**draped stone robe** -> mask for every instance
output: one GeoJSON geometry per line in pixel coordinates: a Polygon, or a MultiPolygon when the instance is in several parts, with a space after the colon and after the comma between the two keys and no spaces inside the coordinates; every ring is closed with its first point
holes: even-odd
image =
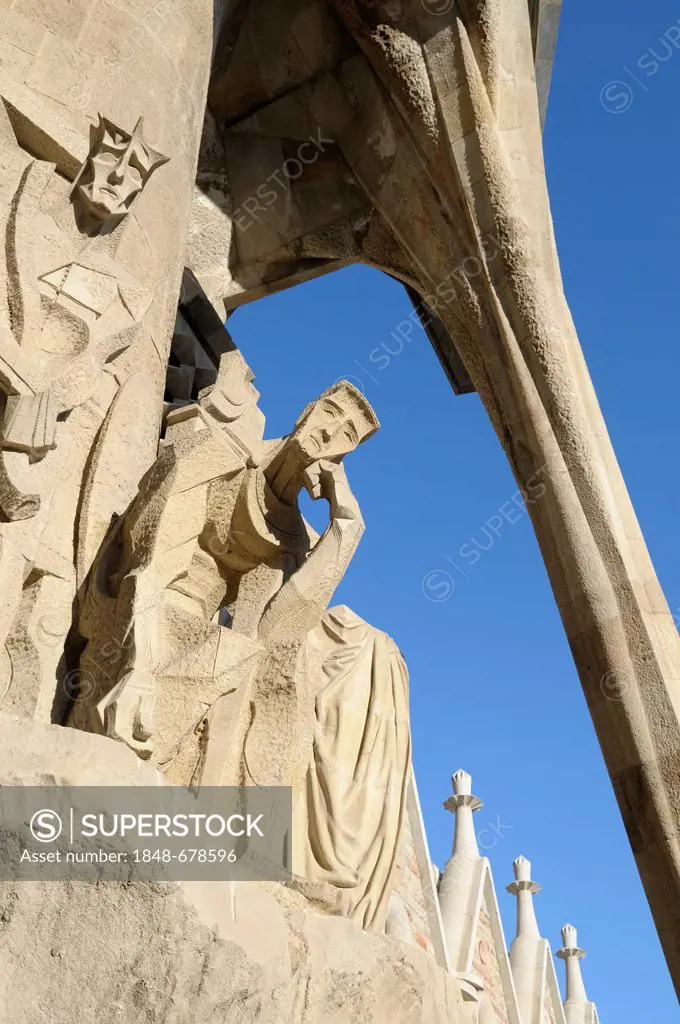
{"type": "Polygon", "coordinates": [[[312,685],[316,687],[314,736],[311,757],[303,790],[295,799],[294,874],[344,890],[344,912],[364,928],[381,931],[387,911],[404,816],[407,775],[410,762],[410,741],[407,668],[398,649],[389,636],[366,623],[346,606],[329,609],[306,639],[312,685]]]}

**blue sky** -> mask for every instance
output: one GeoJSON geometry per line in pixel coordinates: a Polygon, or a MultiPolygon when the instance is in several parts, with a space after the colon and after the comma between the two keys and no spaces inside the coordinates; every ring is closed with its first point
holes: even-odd
{"type": "MultiPolygon", "coordinates": [[[[535,898],[542,933],[558,949],[561,925],[572,922],[590,955],[583,965],[587,986],[605,1024],[679,1021],[671,985],[527,514],[511,517],[491,546],[483,527],[518,491],[477,395],[454,397],[422,332],[380,371],[367,355],[380,344],[397,349],[391,333],[411,309],[402,287],[372,270],[357,266],[238,310],[228,327],[256,373],[270,438],[288,431],[301,407],[342,375],[360,382],[382,421],[382,430],[345,463],[363,510],[368,529],[337,599],[395,637],[409,663],[415,765],[432,856],[442,868],[450,852],[453,818],[442,809],[453,772],[461,766],[472,772],[474,792],[486,802],[476,819],[479,828],[502,824],[502,836],[489,851],[509,941],[514,933],[514,899],[504,892],[517,854],[528,856],[543,892],[535,898]],[[465,544],[484,551],[474,565],[459,553],[465,544]],[[448,577],[427,577],[436,569],[452,573],[453,593],[440,586],[448,577]]],[[[680,209],[678,204],[680,53],[680,5],[663,0],[641,5],[638,0],[566,0],[545,135],[547,171],[566,292],[619,458],[671,610],[680,611],[678,400],[678,308],[680,209]]]]}

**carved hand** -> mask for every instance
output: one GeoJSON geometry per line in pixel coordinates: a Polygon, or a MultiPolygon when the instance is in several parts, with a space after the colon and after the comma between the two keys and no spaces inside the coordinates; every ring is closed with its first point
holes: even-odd
{"type": "Polygon", "coordinates": [[[339,473],[344,474],[344,468],[341,463],[332,462],[328,460],[319,460],[307,468],[303,474],[303,484],[313,500],[323,498],[332,504],[336,491],[336,479],[339,473]]]}
{"type": "Polygon", "coordinates": [[[333,462],[329,460],[321,460],[308,468],[304,476],[305,486],[313,499],[323,498],[328,501],[330,507],[331,519],[355,519],[360,518],[358,506],[350,487],[346,474],[343,461],[333,462]]]}

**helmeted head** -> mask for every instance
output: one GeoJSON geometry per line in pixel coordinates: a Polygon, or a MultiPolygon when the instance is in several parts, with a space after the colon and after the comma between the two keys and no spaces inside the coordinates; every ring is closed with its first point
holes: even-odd
{"type": "Polygon", "coordinates": [[[90,150],[73,189],[89,215],[99,222],[118,221],[125,217],[135,197],[141,192],[152,173],[169,159],[149,146],[143,138],[143,119],[140,117],[131,134],[118,127],[100,114],[98,125],[91,128],[90,150]]]}
{"type": "Polygon", "coordinates": [[[343,380],[335,384],[305,408],[289,438],[289,442],[295,446],[305,468],[320,460],[338,461],[378,430],[380,424],[370,404],[359,390],[347,381],[343,380]]]}

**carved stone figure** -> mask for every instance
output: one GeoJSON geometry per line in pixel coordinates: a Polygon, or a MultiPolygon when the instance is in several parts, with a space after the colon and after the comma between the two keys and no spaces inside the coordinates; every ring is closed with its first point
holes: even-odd
{"type": "Polygon", "coordinates": [[[90,582],[79,629],[89,643],[80,664],[91,693],[75,704],[73,724],[122,739],[141,754],[164,763],[182,740],[187,708],[174,719],[158,679],[178,673],[187,660],[186,639],[191,635],[194,664],[204,689],[193,687],[194,713],[201,718],[232,681],[213,651],[201,668],[194,656],[198,637],[205,651],[215,643],[233,669],[237,648],[248,664],[264,642],[303,634],[319,620],[363,533],[363,521],[344,474],[341,459],[377,429],[377,420],[364,397],[345,381],[336,385],[305,409],[290,436],[260,444],[263,423],[248,369],[238,353],[226,353],[216,386],[201,397],[201,403],[172,412],[164,450],[141,484],[139,494],[106,543],[90,582]],[[304,486],[314,498],[326,498],[330,508],[330,524],[320,539],[302,517],[296,499],[304,486]],[[106,655],[113,641],[118,646],[114,667],[106,655]],[[218,625],[226,613],[230,629],[218,625]]]}
{"type": "MultiPolygon", "coordinates": [[[[0,502],[4,520],[0,525],[0,568],[4,597],[0,621],[0,692],[5,692],[4,708],[51,717],[55,685],[69,627],[77,579],[73,541],[80,486],[88,474],[87,461],[98,429],[117,392],[130,375],[124,355],[134,345],[140,371],[145,367],[143,322],[155,302],[153,273],[141,281],[130,270],[129,242],[119,226],[154,169],[167,160],[143,142],[141,118],[131,135],[101,116],[92,133],[91,148],[73,185],[50,161],[37,159],[20,146],[4,104],[0,102],[0,133],[5,141],[5,187],[10,193],[5,225],[5,285],[0,304],[0,502]]],[[[140,450],[147,439],[141,430],[140,450]]],[[[139,408],[140,424],[147,417],[139,408]]]]}
{"type": "Polygon", "coordinates": [[[27,493],[16,486],[12,479],[12,469],[16,470],[19,460],[4,453],[17,452],[27,456],[27,460],[20,460],[23,464],[29,466],[41,460],[48,452],[56,447],[57,407],[53,392],[45,391],[29,394],[13,394],[5,397],[3,418],[0,428],[0,507],[8,522],[32,518],[40,509],[41,495],[27,493]]]}
{"type": "Polygon", "coordinates": [[[152,172],[170,159],[152,148],[143,138],[143,118],[140,117],[131,133],[124,131],[100,114],[98,125],[92,127],[89,154],[74,184],[74,198],[82,205],[83,210],[90,222],[88,226],[90,234],[114,226],[126,216],[133,201],[145,186],[152,172]]]}
{"type": "Polygon", "coordinates": [[[70,724],[117,739],[160,766],[171,781],[186,784],[290,784],[294,794],[294,882],[318,907],[356,920],[364,928],[383,930],[403,823],[410,756],[407,671],[394,642],[345,607],[325,611],[363,533],[363,519],[345,473],[343,459],[379,427],[374,412],[361,394],[348,382],[339,382],[305,408],[289,436],[261,443],[263,424],[250,371],[238,352],[223,354],[217,381],[196,404],[171,411],[162,454],[141,483],[139,494],[106,541],[89,580],[79,627],[88,644],[81,658],[80,687],[70,724]],[[320,538],[302,517],[297,500],[302,489],[329,504],[329,526],[320,538]]]}
{"type": "Polygon", "coordinates": [[[402,656],[392,640],[344,606],[329,609],[306,637],[307,671],[315,699],[312,749],[306,776],[294,802],[294,872],[298,876],[342,893],[343,913],[367,929],[381,931],[384,925],[392,891],[395,864],[403,825],[410,758],[410,738],[407,671],[402,656]]]}

